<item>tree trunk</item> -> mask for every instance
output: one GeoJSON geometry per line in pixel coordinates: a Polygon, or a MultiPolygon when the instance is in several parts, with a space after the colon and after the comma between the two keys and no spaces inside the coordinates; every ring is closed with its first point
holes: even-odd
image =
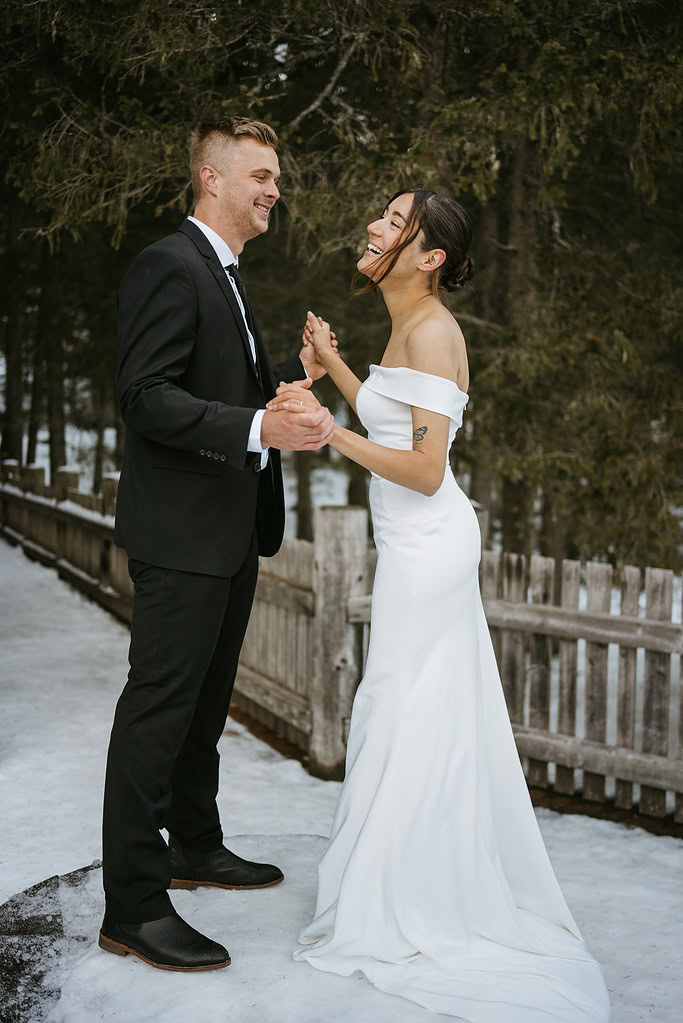
{"type": "Polygon", "coordinates": [[[28,439],[27,462],[28,466],[36,462],[38,434],[44,420],[44,346],[38,331],[34,339],[32,366],[31,399],[28,428],[28,439]]]}
{"type": "MultiPolygon", "coordinates": [[[[516,333],[515,344],[521,345],[530,328],[535,300],[536,232],[534,193],[531,177],[533,153],[532,144],[523,131],[518,135],[512,170],[511,203],[509,242],[511,257],[508,267],[507,303],[509,320],[516,333]]],[[[503,546],[506,551],[529,554],[530,550],[532,499],[531,491],[523,479],[505,478],[503,482],[503,546]]]]}
{"type": "Polygon", "coordinates": [[[49,242],[44,238],[41,251],[41,283],[38,319],[38,335],[45,349],[46,390],[50,453],[50,482],[54,483],[57,469],[66,463],[64,397],[64,367],[63,344],[61,334],[53,320],[53,311],[51,290],[53,263],[49,242]]]}
{"type": "Polygon", "coordinates": [[[491,472],[480,464],[474,464],[472,468],[470,494],[470,498],[477,502],[490,511],[491,505],[492,489],[493,481],[491,472]]]}
{"type": "Polygon", "coordinates": [[[294,455],[294,464],[297,487],[297,502],[296,506],[297,516],[297,539],[313,540],[313,513],[311,496],[310,477],[311,469],[310,462],[311,454],[306,451],[296,451],[294,455]]]}
{"type": "Polygon", "coordinates": [[[530,318],[535,302],[536,244],[536,226],[534,190],[531,175],[533,156],[532,144],[524,132],[518,136],[513,164],[509,245],[511,256],[508,271],[508,307],[512,324],[520,338],[528,331],[530,318]]]}
{"type": "Polygon", "coordinates": [[[102,386],[96,387],[96,400],[97,404],[96,415],[96,437],[93,482],[92,490],[93,494],[100,494],[102,490],[103,467],[104,457],[104,436],[107,414],[105,388],[102,386]]]}
{"type": "Polygon", "coordinates": [[[530,532],[531,496],[529,487],[523,482],[516,482],[504,477],[503,483],[502,506],[502,533],[503,551],[508,552],[528,555],[530,551],[530,532]]]}
{"type": "Polygon", "coordinates": [[[351,460],[349,460],[347,469],[348,475],[347,504],[357,506],[369,509],[368,476],[368,471],[364,468],[351,460]]]}
{"type": "MultiPolygon", "coordinates": [[[[477,288],[479,303],[479,314],[484,321],[495,321],[497,311],[496,306],[498,246],[498,196],[493,196],[484,207],[480,218],[477,254],[479,266],[477,280],[481,282],[477,288]]],[[[482,461],[482,449],[491,450],[490,427],[486,415],[487,409],[479,404],[475,398],[472,404],[472,424],[473,446],[476,453],[473,460],[471,472],[470,498],[489,511],[489,524],[491,520],[491,504],[493,480],[492,474],[482,461]],[[477,441],[480,435],[484,438],[482,445],[477,441]]],[[[475,343],[472,347],[471,363],[474,376],[490,362],[491,335],[475,328],[475,343]]],[[[489,538],[483,536],[485,546],[489,538]]]]}
{"type": "Polygon", "coordinates": [[[553,602],[559,605],[561,594],[562,568],[562,561],[567,555],[568,520],[557,494],[548,489],[544,494],[543,500],[541,533],[539,539],[539,543],[541,554],[555,559],[554,591],[553,602]]]}
{"type": "Polygon", "coordinates": [[[23,383],[22,376],[22,342],[19,313],[20,305],[16,282],[16,275],[12,275],[16,265],[17,255],[17,219],[16,202],[13,196],[7,203],[5,270],[8,278],[11,281],[6,309],[5,348],[6,375],[5,384],[5,403],[0,450],[2,457],[16,459],[20,464],[22,460],[23,425],[22,402],[23,383]]]}

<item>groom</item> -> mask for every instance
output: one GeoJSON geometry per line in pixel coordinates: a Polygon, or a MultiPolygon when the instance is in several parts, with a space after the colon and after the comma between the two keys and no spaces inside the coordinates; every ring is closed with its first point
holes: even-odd
{"type": "Polygon", "coordinates": [[[174,910],[166,889],[173,887],[263,888],[284,878],[276,866],[245,861],[225,848],[216,802],[219,758],[216,746],[223,731],[258,574],[258,555],[273,556],[281,544],[285,522],[279,449],[310,450],[323,446],[330,438],[334,420],[324,407],[296,415],[264,410],[279,380],[318,379],[324,372],[311,347],[274,368],[270,363],[236,266],[246,241],[268,230],[269,214],[278,198],[277,135],[266,125],[246,118],[228,118],[200,126],[192,135],[190,151],[194,212],[176,231],[138,254],[121,284],[118,306],[119,353],[117,395],[127,434],[117,502],[115,542],[126,549],[135,592],[127,682],[117,706],[108,755],[104,802],[103,871],[106,907],[99,946],[119,955],[133,954],[155,967],[176,970],[211,970],[230,964],[228,950],[191,928],[174,910]],[[159,829],[169,830],[168,847],[159,829]]]}

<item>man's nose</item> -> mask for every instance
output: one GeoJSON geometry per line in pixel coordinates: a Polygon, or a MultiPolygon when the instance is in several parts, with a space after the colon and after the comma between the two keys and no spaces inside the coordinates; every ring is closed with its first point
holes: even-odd
{"type": "Polygon", "coordinates": [[[279,199],[280,195],[280,191],[274,181],[272,181],[269,186],[267,190],[267,194],[269,198],[273,198],[275,200],[279,199]]]}

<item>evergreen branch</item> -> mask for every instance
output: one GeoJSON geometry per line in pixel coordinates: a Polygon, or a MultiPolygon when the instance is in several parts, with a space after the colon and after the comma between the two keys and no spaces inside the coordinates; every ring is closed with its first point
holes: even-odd
{"type": "Polygon", "coordinates": [[[325,87],[312,103],[295,117],[288,126],[289,131],[295,130],[304,119],[320,107],[323,102],[331,93],[335,87],[339,78],[345,69],[354,53],[358,45],[359,40],[355,39],[343,53],[330,79],[325,87]]]}

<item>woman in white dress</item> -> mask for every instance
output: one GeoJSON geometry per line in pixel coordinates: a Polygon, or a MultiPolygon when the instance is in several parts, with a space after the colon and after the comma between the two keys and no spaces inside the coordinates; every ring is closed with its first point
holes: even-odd
{"type": "MultiPolygon", "coordinates": [[[[475,513],[449,468],[448,454],[468,400],[468,364],[463,334],[439,298],[439,289],[453,290],[475,272],[468,254],[472,225],[462,207],[445,196],[418,190],[398,193],[368,229],[369,242],[357,266],[382,293],[392,320],[391,336],[381,361],[361,384],[331,345],[329,325],[309,314],[304,336],[368,431],[368,439],[336,426],[332,446],[371,471],[370,497],[377,561],[366,672],[354,699],[345,772],[328,848],[321,861],[315,919],[301,933],[295,958],[322,970],[347,976],[358,970],[380,989],[412,1000],[429,1009],[474,1023],[573,1023],[610,1020],[609,1000],[600,968],[587,950],[559,888],[539,832],[514,741],[477,582],[481,540],[475,513]]],[[[285,384],[270,407],[305,408],[313,398],[305,389],[285,384]]]]}

